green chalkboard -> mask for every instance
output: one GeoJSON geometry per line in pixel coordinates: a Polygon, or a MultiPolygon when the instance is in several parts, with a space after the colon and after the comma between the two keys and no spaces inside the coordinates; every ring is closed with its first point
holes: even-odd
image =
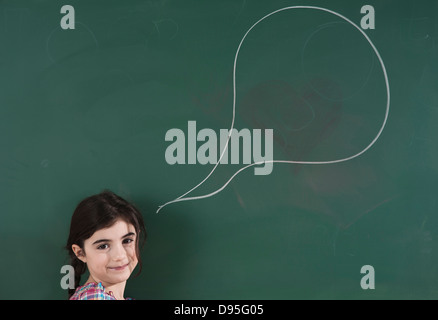
{"type": "Polygon", "coordinates": [[[4,0],[0,5],[0,224],[1,280],[0,299],[67,299],[67,293],[60,285],[62,266],[69,263],[65,247],[73,208],[84,198],[108,188],[138,206],[143,215],[149,236],[142,252],[143,272],[127,282],[126,295],[138,299],[438,299],[438,278],[438,5],[438,1],[259,1],[253,0],[207,1],[116,0],[36,1],[4,0]],[[232,129],[247,132],[227,154],[228,163],[215,164],[222,153],[221,131],[232,129]],[[61,7],[68,4],[74,8],[74,18],[62,21],[61,7]],[[265,157],[263,165],[253,166],[257,146],[265,157]],[[255,169],[270,164],[272,171],[257,175],[255,169]],[[256,132],[262,132],[259,146],[256,142],[256,132]],[[231,162],[232,151],[238,161],[231,162]]]}

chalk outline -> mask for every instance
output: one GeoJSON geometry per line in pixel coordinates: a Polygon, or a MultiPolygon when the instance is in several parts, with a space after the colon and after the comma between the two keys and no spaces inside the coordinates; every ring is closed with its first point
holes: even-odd
{"type": "Polygon", "coordinates": [[[172,203],[191,200],[197,200],[210,197],[220,192],[241,172],[246,169],[256,165],[260,165],[268,163],[310,164],[317,165],[339,163],[348,161],[360,156],[372,147],[381,135],[388,119],[390,103],[390,90],[388,77],[384,63],[377,49],[371,40],[362,29],[353,22],[344,16],[334,11],[325,8],[313,6],[288,6],[274,11],[266,15],[260,19],[250,27],[241,40],[235,55],[233,70],[233,114],[231,126],[227,141],[219,159],[209,174],[199,183],[194,187],[182,195],[158,207],[157,213],[166,206],[172,203]],[[383,72],[387,93],[387,99],[385,115],[383,123],[376,136],[366,148],[356,154],[349,157],[335,160],[323,161],[304,161],[282,160],[272,160],[256,162],[241,168],[220,188],[215,191],[205,195],[183,198],[203,184],[211,175],[219,164],[227,148],[234,127],[236,98],[236,74],[237,60],[240,49],[246,37],[253,28],[262,21],[276,13],[291,9],[307,9],[318,10],[330,13],[346,21],[355,27],[365,38],[373,49],[379,60],[383,72]]]}

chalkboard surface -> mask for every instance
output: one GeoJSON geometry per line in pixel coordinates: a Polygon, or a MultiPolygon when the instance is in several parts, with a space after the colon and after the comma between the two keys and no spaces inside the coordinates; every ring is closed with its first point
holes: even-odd
{"type": "Polygon", "coordinates": [[[67,299],[67,292],[61,286],[61,267],[69,263],[65,246],[73,208],[84,198],[108,188],[137,205],[143,215],[149,237],[142,251],[143,272],[127,282],[126,295],[138,299],[438,299],[438,1],[250,1],[133,1],[3,1],[0,5],[0,249],[1,299],[67,299]],[[232,129],[249,134],[223,157],[230,161],[216,165],[224,148],[220,131],[232,129]],[[262,165],[254,166],[257,132],[261,132],[260,156],[266,155],[262,165]],[[67,21],[63,5],[74,7],[74,17],[67,21]],[[273,171],[254,174],[263,165],[273,171]],[[181,196],[199,198],[171,202],[181,196]],[[201,139],[200,133],[209,133],[209,142],[201,139]]]}

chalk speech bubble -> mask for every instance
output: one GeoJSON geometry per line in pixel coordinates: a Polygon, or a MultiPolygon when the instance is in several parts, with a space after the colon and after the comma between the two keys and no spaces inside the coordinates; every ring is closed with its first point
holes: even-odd
{"type": "Polygon", "coordinates": [[[231,125],[227,141],[219,159],[209,174],[199,183],[194,187],[185,193],[175,199],[168,202],[158,207],[157,213],[163,208],[168,205],[177,202],[202,199],[210,197],[220,192],[241,172],[253,166],[260,165],[267,163],[283,163],[298,164],[319,165],[340,163],[348,161],[358,157],[371,148],[379,138],[386,124],[389,115],[390,99],[390,87],[386,69],[379,52],[371,40],[363,30],[353,22],[344,16],[334,11],[325,8],[314,6],[289,6],[274,11],[266,15],[253,24],[247,31],[240,42],[235,55],[233,70],[233,112],[231,125]],[[305,161],[283,160],[272,160],[256,162],[249,164],[235,172],[226,183],[222,187],[211,193],[199,196],[185,197],[200,186],[210,177],[217,167],[228,147],[228,143],[230,139],[231,133],[234,127],[236,100],[236,76],[237,60],[240,49],[246,37],[255,26],[267,18],[277,13],[287,10],[291,10],[293,9],[304,9],[317,10],[329,13],[342,19],[356,28],[365,38],[374,51],[380,63],[383,73],[385,82],[387,97],[385,115],[382,125],[374,139],[361,151],[349,157],[339,159],[324,161],[305,161]]]}

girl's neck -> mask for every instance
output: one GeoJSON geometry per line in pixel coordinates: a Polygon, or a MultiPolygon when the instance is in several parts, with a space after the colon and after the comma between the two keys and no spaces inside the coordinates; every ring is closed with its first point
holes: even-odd
{"type": "Polygon", "coordinates": [[[104,288],[106,293],[112,292],[112,295],[118,300],[124,300],[124,292],[126,284],[126,281],[120,282],[121,283],[112,284],[106,283],[106,282],[95,279],[90,275],[86,283],[98,283],[100,282],[104,288]]]}

